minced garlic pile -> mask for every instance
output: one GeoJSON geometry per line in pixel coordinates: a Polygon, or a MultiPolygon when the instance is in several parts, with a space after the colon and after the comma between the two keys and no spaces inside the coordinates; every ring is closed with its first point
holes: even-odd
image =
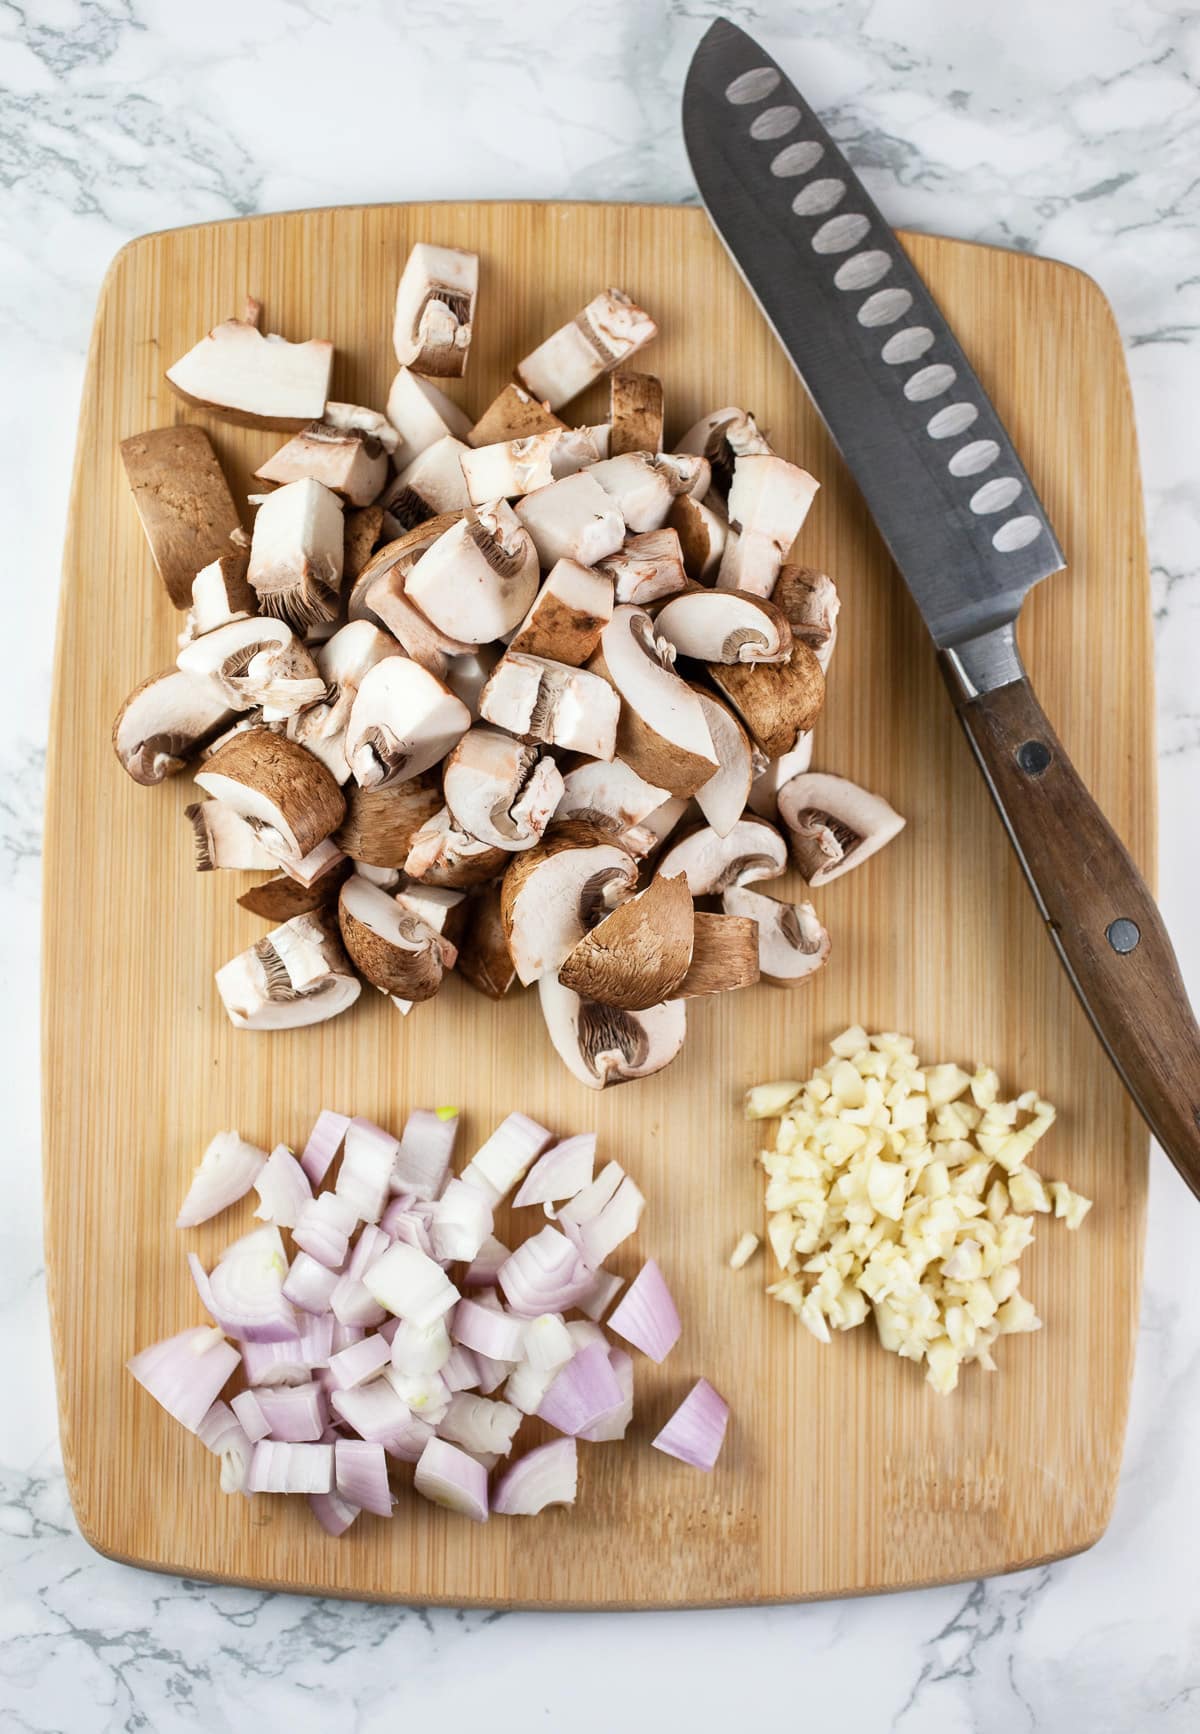
{"type": "Polygon", "coordinates": [[[922,1068],[911,1039],[894,1034],[873,1035],[855,1025],[830,1044],[834,1057],[803,1084],[787,1082],[758,1086],[746,1094],[748,1118],[781,1118],[774,1149],[760,1153],[767,1181],[768,1239],[783,1276],[767,1291],[790,1306],[819,1341],[863,1323],[871,1309],[883,1347],[926,1365],[928,1382],[941,1394],[955,1389],[961,1364],[972,1361],[993,1372],[992,1346],[1001,1335],[1038,1330],[1042,1322],[1019,1288],[1018,1260],[1033,1238],[1033,1213],[1053,1213],[1077,1229],[1092,1203],[1062,1182],[1045,1182],[1026,1160],[1055,1117],[1055,1109],[1031,1091],[1002,1103],[997,1073],[987,1068],[970,1075],[953,1063],[922,1068]]]}

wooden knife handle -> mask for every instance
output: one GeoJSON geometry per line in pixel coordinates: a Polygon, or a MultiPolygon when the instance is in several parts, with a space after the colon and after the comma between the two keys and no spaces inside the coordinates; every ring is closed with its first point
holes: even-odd
{"type": "Polygon", "coordinates": [[[988,691],[964,692],[953,668],[946,667],[961,720],[1054,943],[1087,1014],[1134,1101],[1154,1135],[1195,1194],[1200,1197],[1200,1035],[1177,960],[1159,911],[1132,859],[1091,796],[1050,725],[1026,677],[988,691]]]}

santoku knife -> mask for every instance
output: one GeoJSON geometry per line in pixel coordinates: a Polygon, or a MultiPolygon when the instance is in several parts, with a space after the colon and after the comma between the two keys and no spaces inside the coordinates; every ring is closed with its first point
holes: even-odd
{"type": "Polygon", "coordinates": [[[1000,421],[929,291],[840,150],[783,72],[748,34],[720,20],[704,36],[691,63],[683,103],[684,135],[694,175],[711,219],[830,430],[933,637],[956,709],[1062,962],[1109,1056],[1155,1136],[1195,1193],[1200,1196],[1200,1035],[1161,915],[1130,856],[1086,789],[1038,704],[1016,649],[1015,622],[1028,589],[1066,564],[1053,530],[1000,421]]]}

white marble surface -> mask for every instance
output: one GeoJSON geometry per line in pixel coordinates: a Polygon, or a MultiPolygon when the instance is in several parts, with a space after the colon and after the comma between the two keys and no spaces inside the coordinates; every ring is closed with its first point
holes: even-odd
{"type": "MultiPolygon", "coordinates": [[[[372,1608],[206,1587],[122,1569],[92,1554],[74,1530],[58,1459],[40,1241],[36,1021],[39,813],[56,585],[78,392],[96,291],[110,256],[130,235],[178,223],[302,205],[382,199],[529,195],[673,201],[692,197],[677,124],[677,95],[690,51],[714,9],[706,0],[411,3],[303,0],[5,0],[0,7],[0,483],[5,531],[6,678],[0,691],[0,968],[8,1146],[0,1258],[0,1340],[10,1393],[0,1410],[0,1728],[45,1731],[248,1729],[264,1718],[300,1734],[328,1727],[372,1732],[445,1711],[486,1716],[495,1728],[725,1727],[752,1708],[778,1724],[992,1734],[1042,1727],[1070,1734],[1178,1734],[1199,1728],[1200,1334],[1191,1276],[1200,1248],[1200,1214],[1160,1155],[1155,1155],[1144,1314],[1125,1471],[1112,1529],[1089,1556],[1009,1579],[881,1599],[788,1609],[648,1616],[501,1616],[372,1608]]],[[[1193,891],[1200,840],[1200,98],[1200,14],[1183,0],[776,0],[727,8],[795,71],[895,222],[1042,251],[1091,271],[1112,299],[1129,350],[1145,473],[1157,612],[1162,813],[1162,899],[1195,994],[1200,988],[1200,927],[1193,891]]]]}

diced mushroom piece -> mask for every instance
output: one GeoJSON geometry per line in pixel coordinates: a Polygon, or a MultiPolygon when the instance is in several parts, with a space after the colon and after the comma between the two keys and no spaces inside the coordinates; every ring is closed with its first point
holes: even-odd
{"type": "Polygon", "coordinates": [[[612,580],[602,572],[592,570],[571,559],[561,559],[554,566],[514,636],[509,640],[508,652],[546,658],[574,666],[582,666],[598,646],[602,629],[612,617],[614,598],[612,580]]]}
{"type": "Polygon", "coordinates": [[[207,633],[233,621],[245,619],[257,611],[257,599],[247,580],[247,554],[241,550],[222,555],[196,573],[191,586],[191,606],[178,642],[181,648],[207,633]]]}
{"type": "Polygon", "coordinates": [[[613,583],[616,602],[642,605],[685,590],[687,579],[679,537],[673,529],[663,528],[626,537],[620,549],[599,563],[599,569],[610,577],[613,583]]]}
{"type": "Polygon", "coordinates": [[[468,448],[453,436],[445,436],[424,449],[396,476],[379,501],[385,510],[384,528],[394,525],[394,534],[399,535],[440,514],[462,512],[470,504],[461,459],[468,448]]]}
{"type": "Polygon", "coordinates": [[[692,959],[687,972],[675,993],[674,998],[687,999],[738,990],[755,984],[760,977],[758,928],[757,921],[739,915],[713,913],[697,910],[695,914],[692,959]]]}
{"type": "Polygon", "coordinates": [[[456,949],[418,917],[401,907],[391,894],[354,873],[340,886],[338,918],[343,943],[351,960],[366,980],[380,991],[416,1003],[429,999],[439,990],[446,969],[454,967],[456,949]]]}
{"type": "Polygon", "coordinates": [[[752,415],[738,407],[732,406],[712,413],[693,425],[678,443],[677,451],[705,456],[710,463],[712,490],[720,500],[725,499],[729,492],[736,460],[743,456],[774,456],[771,446],[759,429],[752,415]]]}
{"type": "Polygon", "coordinates": [[[823,672],[827,671],[836,642],[840,598],[833,582],[827,575],[812,568],[785,564],[780,571],[771,600],[788,618],[795,639],[805,644],[814,652],[823,672]]]}
{"type": "Polygon", "coordinates": [[[805,644],[794,641],[788,661],[775,664],[707,664],[707,672],[714,683],[738,712],[756,744],[769,759],[792,751],[800,734],[811,730],[824,705],[825,680],[815,654],[805,644]]]}
{"type": "Polygon", "coordinates": [[[756,921],[758,928],[759,967],[761,978],[774,985],[792,987],[811,979],[827,963],[830,952],[830,938],[810,903],[789,904],[743,888],[730,888],[723,893],[722,904],[726,916],[739,916],[756,921]]]}
{"type": "Polygon", "coordinates": [[[404,863],[405,872],[412,879],[425,884],[457,888],[470,888],[493,880],[504,871],[512,856],[510,852],[482,842],[456,826],[447,807],[443,806],[419,828],[414,836],[404,863]]]}
{"type": "Polygon", "coordinates": [[[461,461],[469,498],[475,504],[519,497],[552,483],[551,453],[560,435],[552,431],[464,450],[461,461]]]}
{"type": "Polygon", "coordinates": [[[326,689],[323,698],[289,720],[288,734],[320,759],[340,783],[345,783],[351,774],[345,754],[345,739],[350,713],[359,686],[369,669],[386,658],[400,653],[394,640],[368,620],[354,620],[339,629],[317,653],[316,664],[326,689]]]}
{"type": "Polygon", "coordinates": [[[661,859],[658,870],[665,875],[685,874],[692,897],[717,895],[728,889],[778,877],[787,868],[787,847],[780,833],[764,819],[748,816],[738,821],[723,838],[708,825],[694,830],[674,844],[661,859]]]}
{"type": "Polygon", "coordinates": [[[404,866],[414,840],[424,825],[443,809],[439,775],[429,772],[406,781],[363,790],[354,780],[345,786],[346,815],[334,838],[339,848],[357,863],[395,870],[404,866]]]}
{"type": "Polygon", "coordinates": [[[559,329],[519,363],[516,372],[518,384],[556,411],[601,376],[614,370],[652,340],[658,331],[654,320],[619,289],[612,288],[597,295],[566,325],[559,329]]]}
{"type": "Polygon", "coordinates": [[[362,787],[371,788],[410,779],[438,764],[471,726],[468,708],[434,676],[409,657],[389,657],[373,666],[362,679],[350,711],[344,750],[353,774],[362,787]]]}
{"type": "Polygon", "coordinates": [[[280,873],[242,893],[236,901],[251,913],[277,924],[284,923],[299,915],[316,912],[336,921],[336,903],[341,880],[350,871],[351,863],[345,857],[336,870],[322,876],[311,886],[306,887],[286,873],[280,873]]]}
{"type": "Polygon", "coordinates": [[[276,334],[264,335],[258,328],[260,304],[247,299],[247,319],[228,319],[214,328],[165,372],[169,384],[184,401],[212,410],[237,424],[294,431],[322,418],[326,403],[333,358],[333,343],[318,338],[292,344],[276,334]]]}
{"type": "Polygon", "coordinates": [[[539,999],[548,1034],[557,1052],[573,1076],[588,1088],[599,1089],[649,1076],[665,1068],[679,1054],[686,1036],[686,1003],[679,999],[636,1013],[584,1000],[557,981],[552,974],[539,979],[539,999]]]}
{"type": "Polygon", "coordinates": [[[402,443],[400,434],[384,415],[377,411],[360,405],[331,401],[326,404],[322,421],[326,426],[345,431],[357,430],[376,439],[387,454],[393,458],[397,455],[402,443]]]}
{"type": "Polygon", "coordinates": [[[323,880],[340,877],[342,868],[348,859],[330,836],[318,844],[299,860],[283,859],[280,864],[285,874],[306,889],[311,890],[323,880]]]}
{"type": "Polygon", "coordinates": [[[602,761],[614,758],[620,701],[614,688],[597,674],[558,662],[508,651],[498,663],[480,697],[480,715],[516,736],[587,754],[602,761]]]}
{"type": "Polygon", "coordinates": [[[502,921],[519,980],[525,985],[557,971],[583,935],[636,888],[637,866],[631,855],[620,845],[585,825],[558,825],[538,847],[514,858],[505,873],[501,891],[502,921]]]}
{"type": "Polygon", "coordinates": [[[517,741],[500,730],[476,724],[462,738],[446,760],[443,776],[445,801],[455,825],[482,843],[507,851],[529,850],[541,840],[562,794],[562,778],[553,760],[533,747],[517,741]]]}
{"type": "Polygon", "coordinates": [[[399,435],[403,455],[408,463],[446,436],[462,442],[468,437],[471,426],[470,419],[456,403],[431,382],[403,366],[394,378],[387,402],[387,420],[399,435]]]}
{"type": "Polygon", "coordinates": [[[727,837],[743,814],[749,798],[754,772],[754,755],[748,735],[732,711],[704,689],[695,687],[721,768],[696,792],[696,800],[706,820],[719,837],[727,837]]]}
{"type": "Polygon", "coordinates": [[[371,504],[382,490],[388,475],[388,455],[378,438],[359,428],[340,428],[323,421],[311,423],[264,462],[254,473],[258,479],[287,485],[307,478],[318,482],[352,505],[360,508],[371,504]]]}
{"type": "Polygon", "coordinates": [[[615,909],[580,939],[559,968],[559,981],[583,999],[630,1011],[645,1011],[675,996],[687,972],[693,951],[694,907],[684,876],[666,877],[659,874],[641,891],[615,909]]]}
{"type": "Polygon", "coordinates": [[[302,632],[315,623],[335,619],[338,609],[344,558],[344,526],[341,503],[337,495],[317,480],[304,478],[285,485],[265,498],[260,506],[253,527],[248,576],[263,613],[285,619],[302,632]]]}
{"type": "Polygon", "coordinates": [[[305,913],[288,920],[217,971],[215,980],[228,1015],[236,1028],[259,1030],[291,1028],[320,1023],[348,1009],[358,998],[362,988],[336,935],[319,913],[305,913]]]}
{"type": "Polygon", "coordinates": [[[479,645],[504,636],[519,624],[535,597],[539,581],[538,556],[531,537],[509,505],[504,500],[454,524],[420,558],[409,573],[405,586],[408,597],[439,630],[452,635],[464,646],[479,645]]]}
{"type": "Polygon", "coordinates": [[[195,774],[195,783],[214,799],[223,802],[251,825],[263,847],[280,863],[295,865],[340,827],[346,807],[339,787],[327,769],[312,754],[280,734],[256,728],[234,737],[195,774]]]}
{"type": "Polygon", "coordinates": [[[605,423],[563,429],[551,453],[552,474],[555,480],[563,479],[609,457],[611,450],[611,424],[605,423]]]}
{"type": "Polygon", "coordinates": [[[753,455],[737,458],[727,503],[730,528],[716,581],[718,588],[746,590],[770,598],[782,565],[805,520],[819,484],[809,473],[777,456],[753,455]]]}
{"type": "Polygon", "coordinates": [[[406,882],[394,891],[395,901],[405,910],[448,941],[457,949],[466,925],[470,910],[466,891],[406,882]]]}
{"type": "Polygon", "coordinates": [[[516,515],[531,536],[542,568],[552,568],[559,560],[570,559],[589,567],[618,550],[626,534],[623,517],[589,470],[568,476],[517,501],[516,515]]]}
{"type": "Polygon", "coordinates": [[[765,761],[764,767],[756,775],[751,788],[748,804],[753,812],[772,820],[778,815],[777,799],[779,791],[788,781],[810,769],[813,755],[813,734],[809,731],[798,734],[794,748],[775,759],[765,761]]]}
{"type": "Polygon", "coordinates": [[[458,973],[477,991],[490,998],[499,999],[507,993],[516,979],[516,971],[505,935],[501,913],[501,892],[498,883],[485,886],[471,899],[467,924],[460,943],[456,968],[458,973]]]}
{"type": "Polygon", "coordinates": [[[263,847],[254,828],[221,801],[207,800],[190,804],[185,809],[185,816],[192,828],[197,872],[221,869],[248,871],[272,869],[277,866],[277,858],[263,847]]]}
{"type": "Polygon", "coordinates": [[[513,382],[503,388],[466,435],[467,444],[476,448],[483,448],[500,442],[524,440],[534,435],[563,430],[566,426],[550,409],[548,405],[539,401],[513,382]]]}
{"type": "Polygon", "coordinates": [[[662,381],[655,376],[626,370],[618,370],[611,375],[610,417],[611,427],[611,455],[615,456],[630,452],[656,453],[662,450],[664,405],[662,381]]]}
{"type": "Polygon", "coordinates": [[[465,369],[478,286],[479,260],[475,253],[423,243],[413,245],[398,285],[395,308],[393,339],[397,361],[421,374],[439,377],[461,377],[465,369]]]}
{"type": "Polygon", "coordinates": [[[791,655],[792,633],[786,617],[770,602],[747,593],[698,588],[668,600],[655,616],[655,631],[674,645],[678,654],[703,662],[729,664],[782,663],[791,655]]]}
{"type": "Polygon", "coordinates": [[[354,582],[368,563],[381,533],[384,514],[382,506],[377,504],[347,512],[344,517],[344,541],[343,572],[344,580],[354,582]]]}
{"type": "Polygon", "coordinates": [[[842,876],[880,850],[904,828],[905,820],[881,797],[833,774],[809,772],[794,777],[778,791],[779,818],[787,830],[793,859],[810,886],[820,886],[842,876]]]}
{"type": "Polygon", "coordinates": [[[225,693],[218,685],[200,675],[178,669],[170,669],[143,680],[128,696],[114,720],[112,735],[114,749],[121,764],[134,781],[147,787],[178,773],[210,741],[229,725],[234,711],[225,693]]]}
{"type": "Polygon", "coordinates": [[[634,848],[634,838],[641,839],[648,836],[652,840],[643,851],[648,854],[665,842],[692,809],[693,802],[679,797],[669,797],[663,804],[650,812],[640,826],[622,834],[622,841],[629,847],[634,848]]]}
{"type": "Polygon", "coordinates": [[[186,608],[192,595],[194,574],[228,552],[230,535],[241,527],[238,509],[207,434],[198,426],[186,425],[156,429],[124,439],[119,448],[134,502],[155,565],[173,605],[186,608]]]}
{"type": "Polygon", "coordinates": [[[488,680],[500,657],[500,647],[495,645],[481,645],[448,658],[443,678],[446,684],[462,701],[471,713],[473,720],[478,720],[480,698],[488,680]]]}
{"type": "Polygon", "coordinates": [[[367,599],[370,590],[377,579],[396,568],[399,580],[397,594],[402,593],[403,585],[416,562],[448,528],[460,520],[462,514],[456,511],[435,517],[388,541],[373,553],[360,572],[348,599],[347,610],[349,620],[376,617],[374,609],[367,599]]]}
{"type": "Polygon", "coordinates": [[[683,495],[674,500],[667,521],[668,527],[675,531],[679,539],[682,558],[687,574],[692,581],[706,584],[715,581],[728,536],[728,521],[707,503],[683,495]]]}
{"type": "Polygon", "coordinates": [[[708,468],[706,459],[658,453],[628,452],[591,466],[587,472],[607,493],[620,512],[629,531],[638,533],[661,529],[666,523],[673,502],[678,496],[706,492],[708,468]]]}
{"type": "Polygon", "coordinates": [[[247,616],[205,634],[180,649],[176,665],[191,676],[208,678],[230,709],[245,710],[259,704],[264,707],[264,720],[283,720],[322,697],[326,688],[312,656],[286,620],[247,616]]]}
{"type": "Polygon", "coordinates": [[[623,760],[615,758],[609,763],[587,759],[564,774],[564,792],[555,815],[555,823],[574,822],[592,826],[619,839],[630,852],[639,857],[649,853],[662,840],[646,822],[669,799],[667,791],[647,782],[623,760]]]}
{"type": "Polygon", "coordinates": [[[656,636],[649,615],[634,606],[620,606],[602,633],[601,646],[589,665],[613,684],[622,699],[616,750],[643,778],[679,796],[692,796],[719,768],[702,708],[694,692],[667,664],[671,652],[656,636]]]}
{"type": "Polygon", "coordinates": [[[438,678],[444,678],[450,656],[469,654],[473,647],[436,627],[407,595],[408,578],[416,564],[449,528],[461,521],[459,514],[443,514],[391,541],[373,555],[356,582],[348,603],[349,619],[368,618],[379,622],[403,647],[406,653],[438,678]]]}

